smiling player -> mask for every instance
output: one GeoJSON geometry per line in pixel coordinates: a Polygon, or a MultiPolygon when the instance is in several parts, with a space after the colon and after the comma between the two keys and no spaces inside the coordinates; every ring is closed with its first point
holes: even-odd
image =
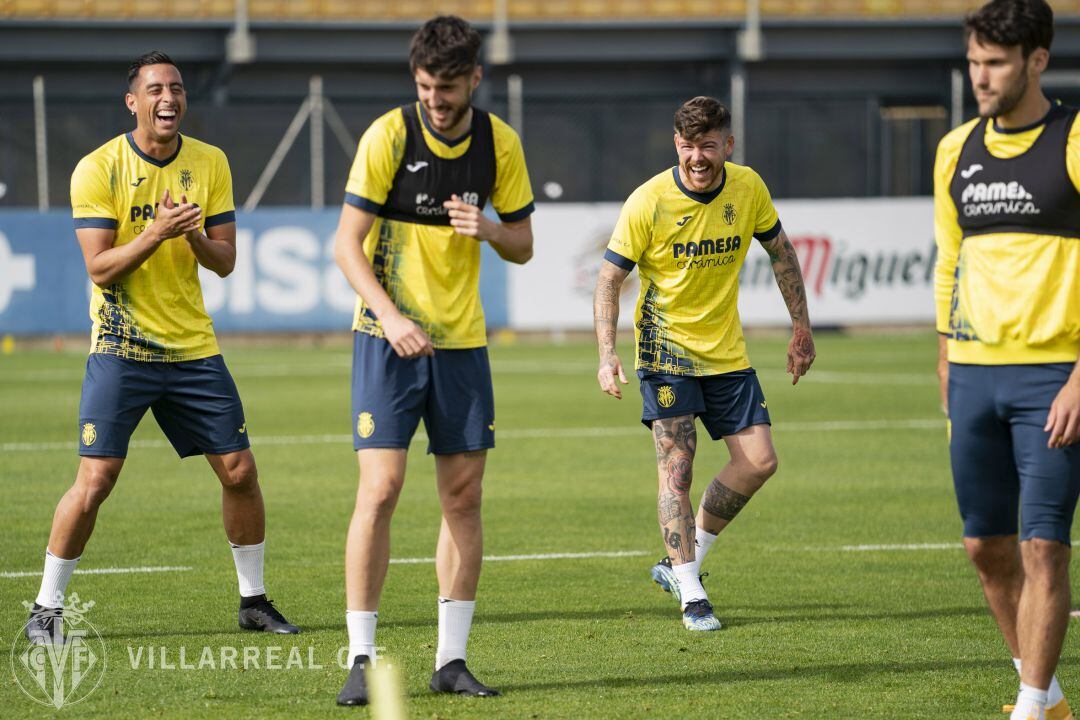
{"type": "Polygon", "coordinates": [[[71,178],[71,193],[75,230],[93,286],[90,311],[93,327],[79,414],[80,463],[75,482],[56,507],[39,593],[25,630],[32,643],[63,643],[61,620],[65,590],[94,527],[98,509],[111,492],[123,467],[131,434],[149,408],[180,457],[203,454],[220,480],[225,530],[231,545],[240,587],[239,625],[244,629],[286,633],[299,633],[268,601],[263,584],[264,506],[240,398],[217,344],[210,319],[205,310],[197,272],[199,264],[224,277],[234,268],[236,234],[230,170],[222,150],[178,133],[188,103],[180,71],[166,54],[154,51],[135,60],[129,68],[126,105],[136,122],[135,130],[115,138],[80,160],[71,178]]]}
{"type": "Polygon", "coordinates": [[[796,253],[783,231],[765,184],[751,168],[727,162],[734,146],[728,110],[714,98],[696,97],[684,103],[675,114],[675,144],[679,163],[640,186],[625,203],[600,269],[594,300],[595,327],[600,351],[599,383],[603,392],[621,399],[619,384],[628,382],[615,348],[620,286],[636,264],[642,281],[636,314],[636,364],[644,406],[642,421],[654,434],[659,475],[658,516],[667,555],[651,569],[654,580],[681,601],[685,628],[696,632],[720,629],[699,577],[700,564],[716,538],[776,470],[777,460],[771,437],[769,412],[759,381],[748,360],[737,311],[738,275],[752,237],[759,240],[770,256],[774,273],[792,320],[793,336],[788,349],[787,368],[796,383],[816,358],[804,286],[796,253]],[[725,439],[731,459],[706,489],[695,521],[689,497],[697,438],[695,421],[699,416],[713,440],[725,439]]]}

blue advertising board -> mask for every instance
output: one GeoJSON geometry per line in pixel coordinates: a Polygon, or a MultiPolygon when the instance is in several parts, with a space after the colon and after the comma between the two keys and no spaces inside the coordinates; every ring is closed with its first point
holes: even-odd
{"type": "MultiPolygon", "coordinates": [[[[355,294],[333,261],[333,241],[339,214],[338,208],[316,211],[300,208],[274,209],[237,214],[237,266],[225,280],[202,268],[200,274],[206,306],[218,331],[230,332],[319,331],[347,330],[351,324],[355,294]]],[[[25,335],[90,332],[88,309],[90,285],[68,211],[0,210],[0,334],[25,335]]],[[[482,248],[480,289],[489,328],[508,325],[506,265],[486,243],[482,248]]]]}

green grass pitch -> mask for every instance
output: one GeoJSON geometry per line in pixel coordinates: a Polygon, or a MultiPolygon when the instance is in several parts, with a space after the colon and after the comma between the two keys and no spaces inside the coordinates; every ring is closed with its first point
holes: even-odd
{"type": "MultiPolygon", "coordinates": [[[[816,368],[794,389],[783,372],[785,340],[753,337],[748,345],[772,411],[781,469],[715,545],[705,564],[707,589],[725,628],[716,634],[690,634],[681,627],[675,601],[649,582],[648,569],[662,552],[655,510],[656,477],[651,438],[639,424],[640,400],[633,377],[621,402],[602,396],[595,383],[595,349],[590,343],[498,345],[491,349],[497,401],[498,448],[490,454],[485,489],[485,553],[493,556],[630,551],[625,557],[498,561],[485,563],[468,661],[478,676],[506,694],[492,701],[431,695],[426,688],[434,656],[437,587],[432,563],[391,565],[380,611],[379,642],[401,667],[410,715],[419,718],[999,718],[1018,681],[958,542],[960,533],[933,370],[937,347],[934,335],[820,335],[816,368]],[[850,546],[944,544],[945,548],[850,550],[850,546]]],[[[270,596],[305,632],[294,638],[243,633],[236,628],[236,579],[221,523],[217,482],[203,459],[178,460],[150,416],[143,420],[117,488],[103,508],[82,569],[181,566],[191,570],[146,574],[76,575],[70,590],[97,604],[87,615],[106,642],[108,669],[94,694],[60,712],[30,703],[13,680],[7,656],[27,615],[20,601],[34,599],[53,508],[75,476],[78,396],[85,358],[81,354],[21,351],[0,358],[0,573],[32,572],[30,577],[0,576],[0,717],[266,718],[369,717],[369,710],[336,708],[333,699],[346,675],[334,659],[344,643],[343,543],[356,486],[356,462],[351,448],[347,348],[231,348],[226,337],[224,352],[244,400],[268,510],[267,584],[270,596]],[[323,668],[163,670],[131,667],[130,654],[143,647],[176,663],[181,647],[196,662],[206,645],[217,655],[222,647],[294,648],[323,668]]],[[[411,447],[407,484],[393,523],[393,558],[432,557],[439,519],[431,461],[421,440],[411,447]]],[[[694,500],[726,460],[726,450],[700,430],[694,500]]],[[[1066,691],[1080,692],[1075,635],[1067,641],[1059,676],[1066,691]]]]}

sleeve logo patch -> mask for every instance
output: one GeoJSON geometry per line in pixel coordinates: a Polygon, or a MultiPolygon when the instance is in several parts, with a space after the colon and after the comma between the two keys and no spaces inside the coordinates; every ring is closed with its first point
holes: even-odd
{"type": "Polygon", "coordinates": [[[92,423],[84,423],[81,434],[81,440],[84,446],[88,447],[93,445],[97,438],[96,426],[92,423]]]}
{"type": "Polygon", "coordinates": [[[359,414],[357,424],[357,434],[362,438],[369,438],[373,433],[375,429],[375,423],[372,414],[368,412],[363,412],[359,414]]]}
{"type": "Polygon", "coordinates": [[[676,396],[674,390],[671,386],[666,385],[659,388],[657,392],[657,401],[660,406],[666,408],[673,406],[676,400],[676,396]]]}

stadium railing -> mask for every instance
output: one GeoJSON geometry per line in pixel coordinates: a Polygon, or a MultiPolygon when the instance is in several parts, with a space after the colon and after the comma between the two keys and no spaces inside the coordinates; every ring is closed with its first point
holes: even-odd
{"type": "MultiPolygon", "coordinates": [[[[415,20],[441,13],[455,13],[477,20],[489,19],[495,11],[495,0],[294,0],[249,0],[249,11],[252,21],[354,20],[415,20]]],[[[507,0],[509,18],[517,21],[542,20],[725,18],[738,18],[745,14],[746,0],[507,0]]],[[[189,0],[179,3],[169,0],[0,0],[0,18],[57,18],[132,19],[145,18],[228,19],[234,14],[234,0],[189,0]]],[[[978,0],[760,0],[762,15],[766,17],[831,17],[876,18],[961,15],[982,3],[978,0]]],[[[1063,14],[1080,13],[1080,0],[1054,0],[1055,12],[1063,14]]]]}

